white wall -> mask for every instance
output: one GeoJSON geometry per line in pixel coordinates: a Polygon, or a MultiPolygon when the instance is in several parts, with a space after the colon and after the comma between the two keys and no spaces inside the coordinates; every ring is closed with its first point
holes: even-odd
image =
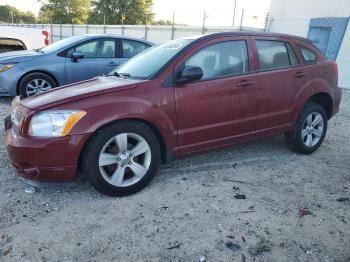
{"type": "MultiPolygon", "coordinates": [[[[350,17],[350,0],[271,0],[270,15],[270,22],[269,31],[272,32],[283,33],[307,37],[310,19],[314,18],[329,17],[350,17]]],[[[339,68],[339,86],[346,88],[350,88],[350,24],[349,24],[336,61],[339,68]]]]}
{"type": "Polygon", "coordinates": [[[344,39],[337,57],[337,62],[339,69],[339,86],[346,88],[350,88],[350,23],[345,34],[344,39]]]}

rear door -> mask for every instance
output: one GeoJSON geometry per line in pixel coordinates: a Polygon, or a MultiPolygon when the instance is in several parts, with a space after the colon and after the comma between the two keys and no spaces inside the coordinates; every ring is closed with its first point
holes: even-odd
{"type": "Polygon", "coordinates": [[[175,95],[178,130],[178,141],[182,155],[183,154],[200,151],[233,143],[253,138],[255,132],[256,110],[257,78],[251,69],[252,59],[250,49],[250,42],[244,38],[230,37],[212,40],[202,44],[176,64],[176,72],[185,66],[196,66],[201,67],[204,73],[202,78],[198,81],[184,84],[177,84],[175,87],[175,95]]]}
{"type": "Polygon", "coordinates": [[[304,77],[295,52],[290,42],[286,39],[267,37],[254,37],[255,55],[257,59],[257,75],[259,83],[259,89],[257,101],[257,121],[256,126],[257,132],[257,136],[264,135],[270,135],[289,130],[292,124],[292,112],[294,100],[301,86],[299,79],[304,77]]]}
{"type": "Polygon", "coordinates": [[[127,62],[126,61],[150,47],[148,44],[139,41],[127,39],[121,39],[120,42],[120,59],[121,63],[127,62]]]}

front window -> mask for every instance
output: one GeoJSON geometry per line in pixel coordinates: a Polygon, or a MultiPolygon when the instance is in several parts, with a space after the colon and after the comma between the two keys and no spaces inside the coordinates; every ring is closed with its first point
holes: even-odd
{"type": "Polygon", "coordinates": [[[243,41],[230,41],[214,44],[206,47],[202,49],[185,62],[185,66],[196,66],[201,68],[203,72],[203,76],[201,80],[206,80],[239,75],[243,74],[248,72],[248,55],[247,51],[246,42],[242,40],[243,41]]]}
{"type": "Polygon", "coordinates": [[[181,39],[168,42],[164,44],[150,48],[145,51],[134,57],[111,72],[110,75],[118,75],[131,78],[142,79],[148,79],[154,75],[173,57],[194,40],[188,39],[181,39]]]}

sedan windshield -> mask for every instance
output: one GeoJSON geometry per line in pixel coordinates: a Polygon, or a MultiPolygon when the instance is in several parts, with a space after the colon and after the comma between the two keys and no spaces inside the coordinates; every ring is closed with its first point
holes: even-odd
{"type": "Polygon", "coordinates": [[[85,38],[87,37],[83,35],[81,36],[75,36],[63,39],[47,46],[40,49],[37,50],[45,53],[55,52],[80,40],[85,38]]]}
{"type": "Polygon", "coordinates": [[[171,41],[161,45],[156,46],[146,50],[128,61],[115,69],[109,74],[111,75],[130,78],[141,79],[149,79],[159,71],[168,61],[182,50],[186,46],[194,40],[191,39],[181,39],[177,40],[171,41]]]}

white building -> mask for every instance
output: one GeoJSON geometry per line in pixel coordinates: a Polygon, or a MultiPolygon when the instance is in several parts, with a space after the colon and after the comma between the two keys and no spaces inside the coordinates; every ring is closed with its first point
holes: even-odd
{"type": "Polygon", "coordinates": [[[289,34],[307,37],[313,41],[329,59],[336,60],[339,68],[339,86],[345,88],[350,88],[350,0],[271,0],[269,31],[274,32],[289,34]]]}

